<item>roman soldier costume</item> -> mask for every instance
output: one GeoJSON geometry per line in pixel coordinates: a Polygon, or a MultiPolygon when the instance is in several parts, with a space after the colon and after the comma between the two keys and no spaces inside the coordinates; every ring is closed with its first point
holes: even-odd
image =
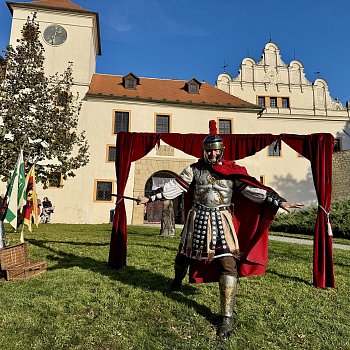
{"type": "MultiPolygon", "coordinates": [[[[222,320],[217,333],[218,337],[223,338],[227,337],[233,329],[238,276],[237,265],[243,259],[247,258],[246,246],[242,251],[237,235],[233,218],[233,213],[240,204],[233,206],[234,198],[242,196],[252,202],[267,205],[275,212],[284,199],[247,174],[245,168],[237,165],[233,162],[223,160],[224,150],[223,140],[216,134],[216,121],[209,121],[210,134],[203,140],[203,155],[202,159],[183,170],[178,177],[165,184],[164,188],[158,190],[148,197],[149,201],[168,199],[173,199],[185,192],[191,199],[192,203],[181,236],[179,251],[175,260],[175,277],[171,285],[173,291],[179,290],[190,265],[200,266],[201,273],[205,275],[212,273],[211,265],[216,265],[214,276],[205,276],[199,281],[219,281],[221,313],[222,320]],[[215,159],[209,158],[208,153],[215,150],[217,154],[215,159]]],[[[197,281],[194,276],[192,281],[197,281]]]]}

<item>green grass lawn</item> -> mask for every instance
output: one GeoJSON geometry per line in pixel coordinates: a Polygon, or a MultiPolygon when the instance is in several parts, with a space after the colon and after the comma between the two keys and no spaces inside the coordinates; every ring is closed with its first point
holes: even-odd
{"type": "MultiPolygon", "coordinates": [[[[269,263],[266,276],[242,278],[239,283],[235,332],[229,340],[217,343],[215,335],[219,309],[217,284],[191,285],[186,282],[182,292],[167,294],[173,271],[173,261],[176,254],[179,238],[164,238],[159,236],[159,228],[129,227],[127,267],[118,271],[109,269],[107,265],[111,225],[68,225],[50,224],[40,226],[25,237],[30,246],[31,259],[45,259],[48,264],[48,271],[44,274],[27,280],[12,282],[0,281],[0,349],[8,350],[47,349],[119,350],[188,349],[314,349],[331,350],[350,349],[349,315],[350,307],[349,287],[350,283],[350,251],[334,250],[335,269],[337,288],[322,290],[311,286],[312,270],[312,246],[270,242],[269,263]]],[[[11,243],[18,243],[18,234],[8,233],[11,243]]]]}

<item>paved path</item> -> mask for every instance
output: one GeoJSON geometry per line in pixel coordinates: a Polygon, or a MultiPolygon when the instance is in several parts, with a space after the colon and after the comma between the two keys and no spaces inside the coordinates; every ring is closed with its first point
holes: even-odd
{"type": "MultiPolygon", "coordinates": [[[[307,239],[295,238],[283,236],[269,235],[269,240],[276,241],[291,243],[302,244],[309,245],[313,245],[313,240],[311,239],[307,239]]],[[[346,250],[350,250],[350,245],[339,244],[333,243],[333,248],[336,249],[346,250]]],[[[144,224],[145,226],[149,226],[160,227],[160,224],[144,224]]],[[[182,229],[184,225],[175,225],[177,229],[178,228],[182,229]]],[[[142,226],[144,225],[139,225],[142,226]]]]}
{"type": "MultiPolygon", "coordinates": [[[[292,238],[290,237],[281,236],[269,235],[269,240],[276,241],[286,242],[291,243],[302,244],[309,245],[313,245],[313,240],[309,239],[292,238]]],[[[350,250],[350,245],[346,245],[333,243],[333,248],[335,249],[350,250]]]]}

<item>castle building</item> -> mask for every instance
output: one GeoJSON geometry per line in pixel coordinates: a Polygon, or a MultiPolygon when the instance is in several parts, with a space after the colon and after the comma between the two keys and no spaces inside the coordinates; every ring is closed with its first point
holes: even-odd
{"type": "MultiPolygon", "coordinates": [[[[276,44],[268,43],[265,47],[262,60],[257,63],[251,58],[244,58],[238,76],[233,78],[227,73],[220,74],[215,87],[194,77],[190,80],[148,78],[139,76],[137,72],[126,72],[122,75],[96,74],[96,57],[101,54],[99,23],[98,13],[87,10],[68,0],[38,0],[29,2],[7,2],[12,16],[12,28],[9,42],[14,46],[28,15],[35,10],[41,33],[41,40],[45,49],[45,70],[48,75],[64,71],[69,62],[73,62],[74,91],[83,99],[78,128],[85,131],[90,147],[90,161],[88,165],[78,170],[75,177],[64,181],[60,178],[46,189],[38,188],[38,198],[49,197],[56,209],[51,222],[84,224],[83,223],[107,223],[115,206],[115,198],[110,195],[116,192],[115,171],[116,135],[118,131],[145,132],[208,133],[208,120],[216,119],[220,133],[252,134],[261,133],[289,133],[304,134],[320,132],[330,132],[339,140],[336,147],[345,148],[350,146],[343,130],[348,130],[349,111],[338,101],[331,99],[326,81],[318,78],[313,84],[306,80],[301,62],[293,61],[287,66],[282,61],[276,44]]],[[[310,201],[315,198],[311,172],[307,161],[283,144],[281,149],[271,146],[238,163],[247,167],[251,174],[266,184],[275,188],[286,198],[310,201]]],[[[160,147],[151,151],[146,157],[132,164],[125,195],[135,197],[163,184],[166,180],[175,176],[186,166],[193,162],[194,158],[162,142],[160,147]]],[[[126,201],[128,224],[140,224],[146,222],[160,222],[161,203],[153,203],[144,208],[131,201],[126,201]]],[[[181,197],[175,204],[177,222],[182,223],[181,197]]]]}

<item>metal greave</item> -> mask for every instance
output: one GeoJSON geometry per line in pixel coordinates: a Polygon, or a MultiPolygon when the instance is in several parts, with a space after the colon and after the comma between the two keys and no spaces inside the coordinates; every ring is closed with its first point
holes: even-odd
{"type": "Polygon", "coordinates": [[[221,314],[222,316],[233,317],[233,313],[235,306],[236,302],[237,284],[238,280],[237,277],[230,275],[221,275],[219,281],[220,298],[221,314]]]}

